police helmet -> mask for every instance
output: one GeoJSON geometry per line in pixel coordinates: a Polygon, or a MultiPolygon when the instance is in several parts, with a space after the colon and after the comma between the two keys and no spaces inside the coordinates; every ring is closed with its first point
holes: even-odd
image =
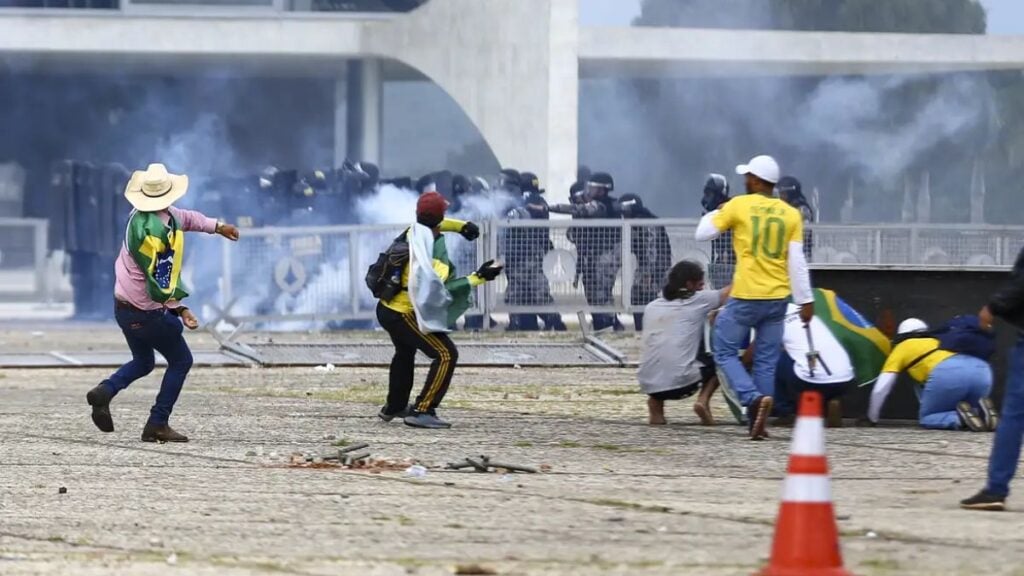
{"type": "Polygon", "coordinates": [[[723,174],[713,173],[708,175],[703,192],[702,205],[707,213],[715,210],[729,198],[729,182],[723,174]]]}
{"type": "Polygon", "coordinates": [[[539,188],[539,179],[537,175],[531,172],[522,172],[519,176],[519,182],[521,189],[524,193],[533,193],[538,194],[541,192],[539,188]]]}
{"type": "Polygon", "coordinates": [[[611,175],[605,172],[599,172],[594,174],[587,180],[587,186],[590,187],[603,189],[609,192],[613,191],[615,188],[613,179],[611,175]]]}

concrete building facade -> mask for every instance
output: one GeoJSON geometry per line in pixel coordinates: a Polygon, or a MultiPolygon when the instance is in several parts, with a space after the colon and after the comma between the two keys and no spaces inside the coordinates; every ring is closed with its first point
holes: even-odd
{"type": "Polygon", "coordinates": [[[537,170],[551,189],[565,190],[574,178],[578,152],[579,86],[581,77],[654,77],[721,74],[742,75],[888,73],[1007,69],[1024,68],[1024,37],[709,30],[654,28],[580,28],[577,0],[432,0],[408,14],[367,17],[288,12],[228,14],[221,13],[57,11],[0,12],[0,59],[11,69],[29,65],[57,70],[101,68],[115,64],[129,71],[173,70],[205,63],[226,64],[239,69],[330,76],[336,79],[335,118],[335,161],[347,156],[381,161],[382,83],[393,77],[427,77],[446,91],[475,125],[502,165],[537,170]]]}

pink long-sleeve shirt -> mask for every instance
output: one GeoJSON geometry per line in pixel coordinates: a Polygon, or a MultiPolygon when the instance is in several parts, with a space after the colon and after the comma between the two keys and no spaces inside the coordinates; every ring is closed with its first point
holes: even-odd
{"type": "MultiPolygon", "coordinates": [[[[141,310],[158,310],[164,308],[177,308],[182,305],[179,301],[170,301],[162,304],[151,299],[148,293],[145,275],[128,250],[124,243],[115,264],[115,287],[114,294],[116,299],[127,303],[141,310]]],[[[176,219],[179,229],[185,232],[204,232],[212,235],[216,230],[217,220],[206,216],[199,212],[171,207],[159,214],[165,224],[169,224],[171,214],[176,219]]]]}

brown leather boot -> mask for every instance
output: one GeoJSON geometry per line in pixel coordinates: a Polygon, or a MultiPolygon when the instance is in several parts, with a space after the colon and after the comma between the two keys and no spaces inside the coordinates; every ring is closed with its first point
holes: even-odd
{"type": "Polygon", "coordinates": [[[141,438],[142,442],[158,442],[162,443],[171,442],[189,442],[188,437],[175,431],[168,425],[155,425],[151,423],[147,423],[144,428],[141,438]]]}

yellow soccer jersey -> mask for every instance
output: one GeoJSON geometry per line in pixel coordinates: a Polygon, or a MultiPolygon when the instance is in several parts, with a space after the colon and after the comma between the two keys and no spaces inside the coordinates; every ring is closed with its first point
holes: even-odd
{"type": "Polygon", "coordinates": [[[737,262],[733,283],[732,296],[739,299],[754,300],[771,300],[788,298],[791,294],[789,270],[789,246],[791,242],[803,242],[803,223],[800,213],[780,199],[768,197],[758,194],[749,194],[730,199],[711,220],[716,228],[723,232],[731,230],[733,234],[733,245],[737,262]]]}

